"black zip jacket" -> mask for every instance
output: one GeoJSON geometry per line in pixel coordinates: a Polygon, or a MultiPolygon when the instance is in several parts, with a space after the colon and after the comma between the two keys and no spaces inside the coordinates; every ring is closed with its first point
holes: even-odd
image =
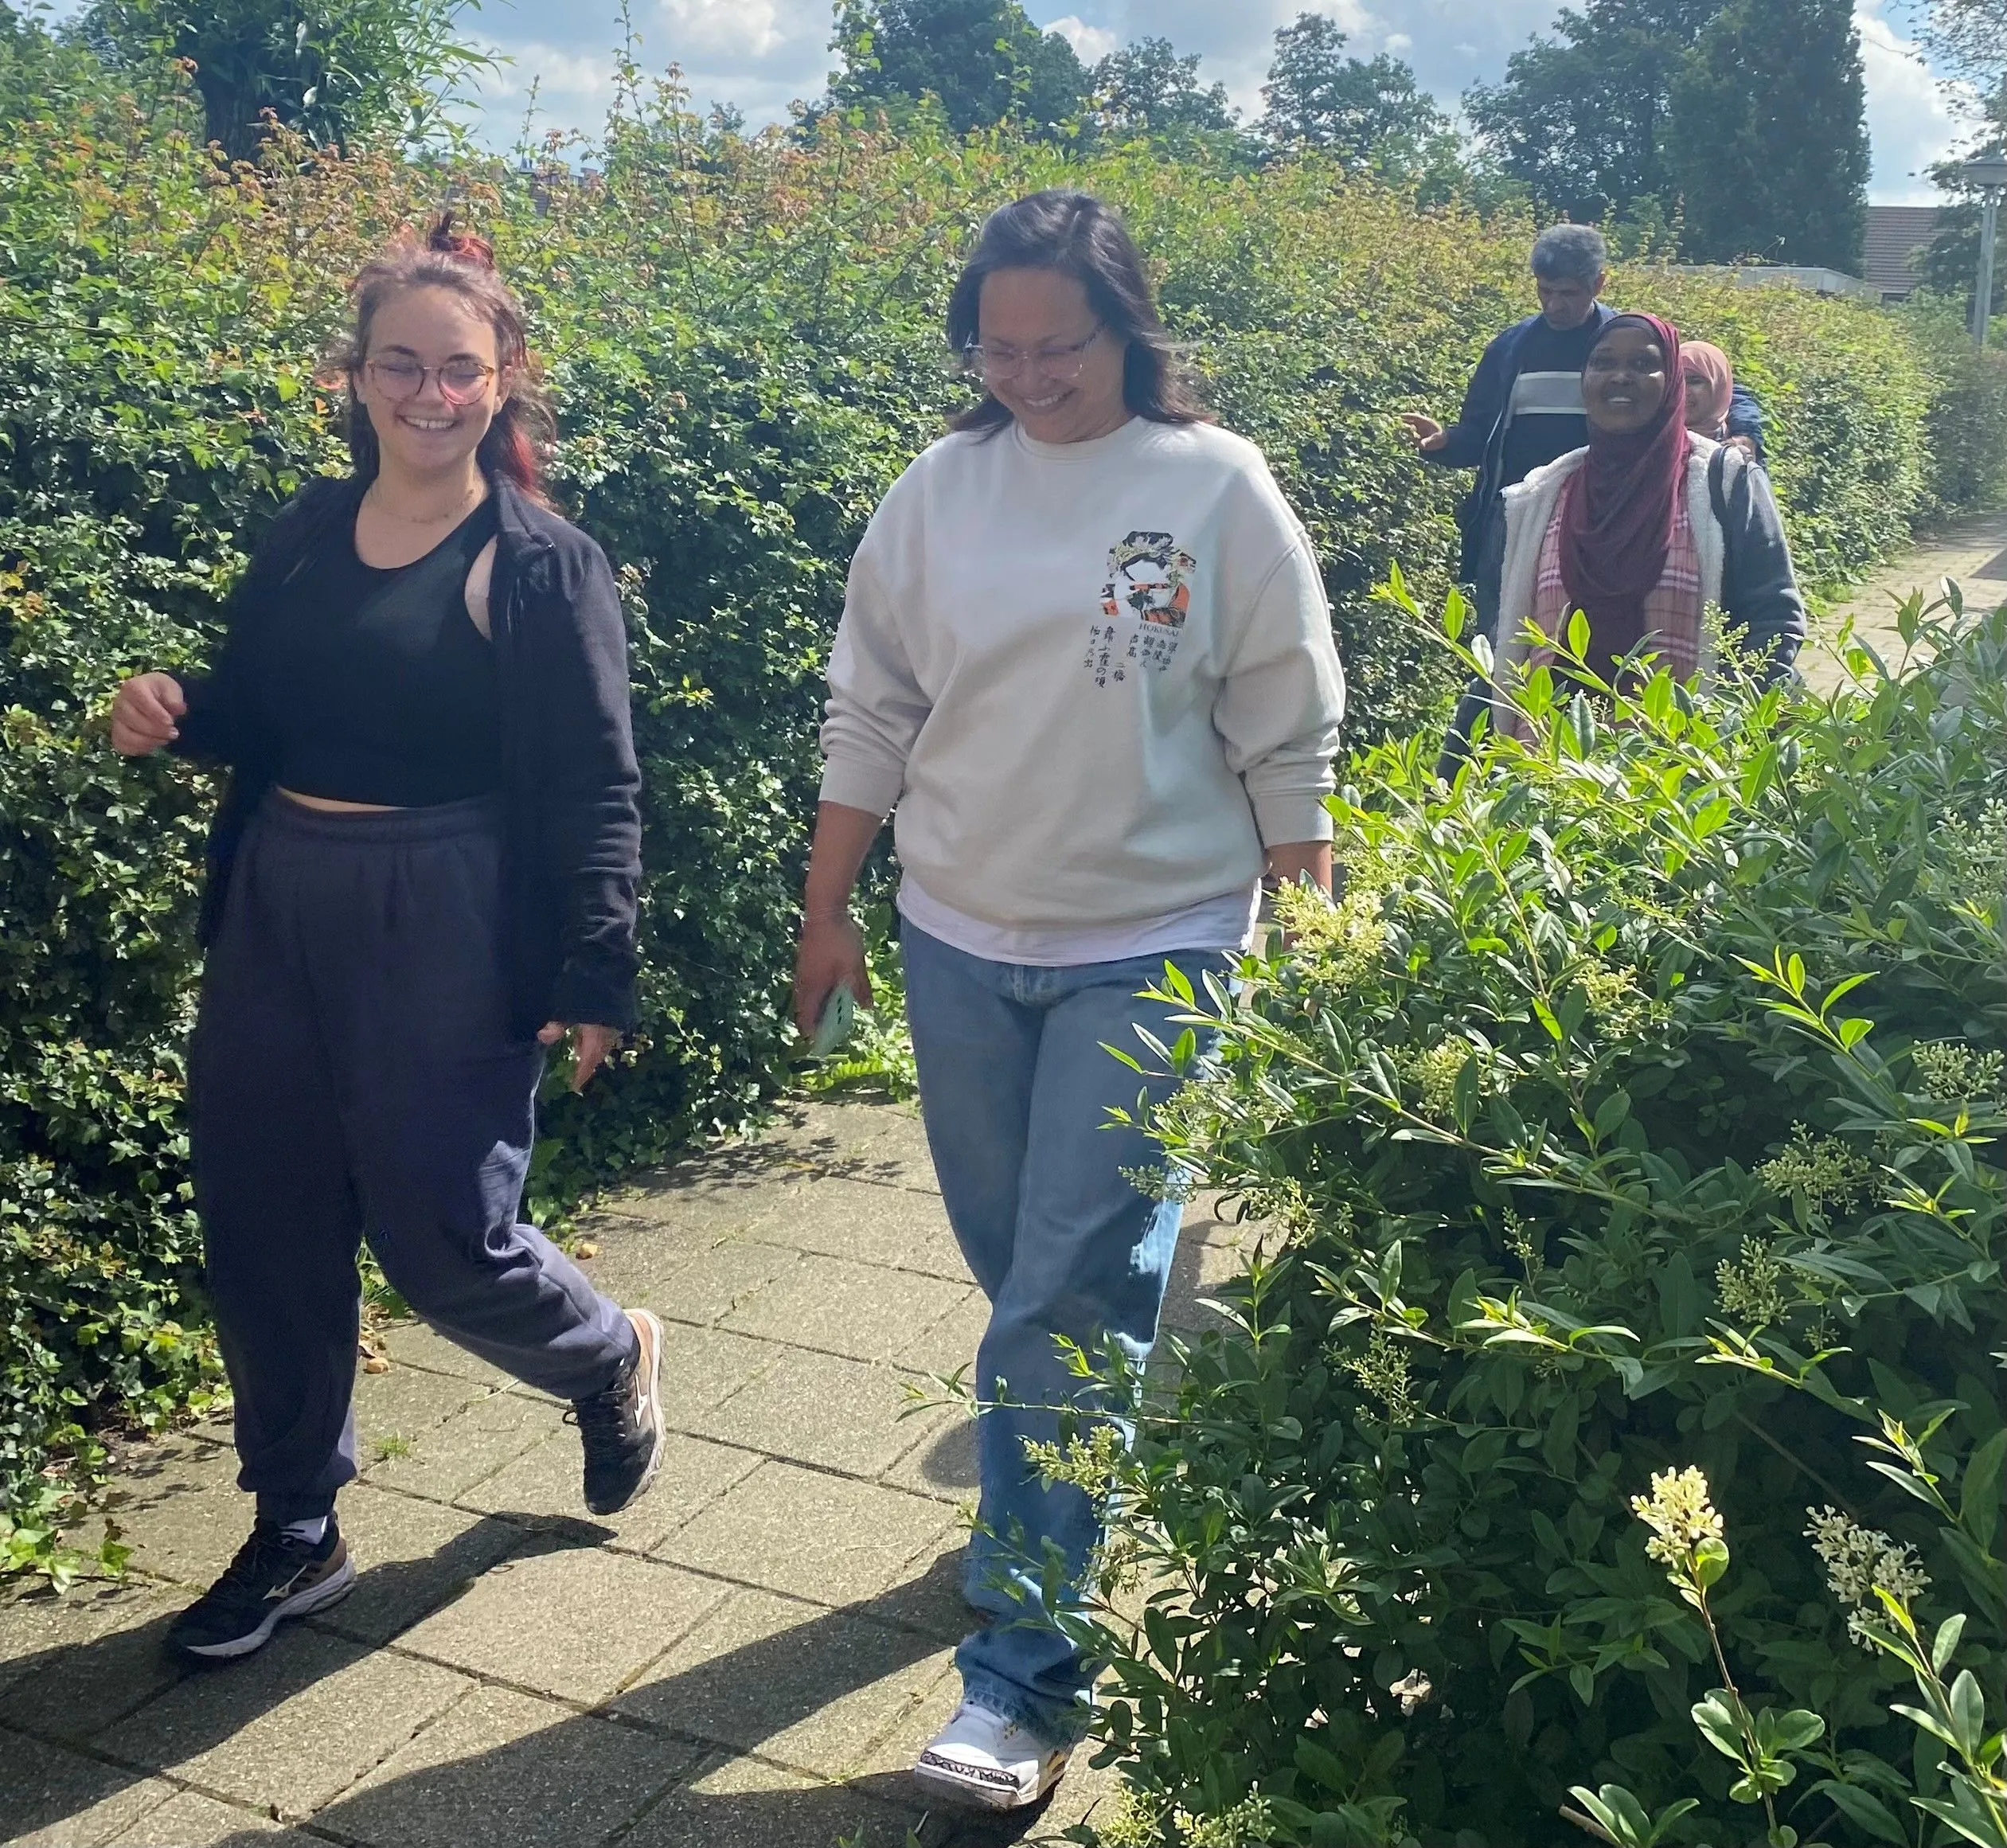
{"type": "MultiPolygon", "coordinates": [[[[512,1030],[526,1037],[552,1019],[629,1030],[635,1024],[640,776],[632,742],[625,629],[614,575],[599,546],[580,530],[500,479],[494,482],[498,536],[490,592],[490,627],[502,709],[505,880],[504,944],[512,1030]]],[[[307,486],[276,517],[229,603],[226,636],[209,677],[178,678],[188,703],[174,750],[228,767],[231,778],[212,827],[200,935],[206,947],[217,927],[232,863],[248,822],[274,783],[278,748],[249,696],[260,670],[260,642],[287,606],[287,588],[342,522],[353,522],[365,483],[353,478],[321,478],[307,486]]]]}

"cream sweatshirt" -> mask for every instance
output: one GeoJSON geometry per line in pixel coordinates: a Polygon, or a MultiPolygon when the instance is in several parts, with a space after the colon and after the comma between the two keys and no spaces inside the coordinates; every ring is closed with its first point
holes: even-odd
{"type": "Polygon", "coordinates": [[[1150,920],[1252,885],[1265,845],[1326,839],[1345,688],[1320,573],[1309,540],[1254,446],[1212,425],[1165,426],[1137,419],[1103,439],[1068,446],[1037,443],[1013,424],[994,436],[951,435],[922,453],[884,498],[857,551],[830,666],[822,799],[882,815],[896,806],[896,844],[908,877],[939,904],[1007,931],[1067,930],[1150,920]]]}

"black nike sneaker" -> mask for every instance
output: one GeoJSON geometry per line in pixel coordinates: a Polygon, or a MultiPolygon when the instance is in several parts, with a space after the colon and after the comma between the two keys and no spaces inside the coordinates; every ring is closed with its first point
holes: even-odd
{"type": "Polygon", "coordinates": [[[177,1619],[168,1634],[170,1646],[197,1658],[213,1660],[234,1659],[254,1652],[268,1641],[279,1622],[332,1606],[352,1589],[357,1574],[333,1517],[318,1545],[288,1535],[276,1524],[260,1522],[225,1573],[202,1597],[177,1619]]]}
{"type": "Polygon", "coordinates": [[[639,1342],[635,1362],[619,1381],[603,1392],[573,1401],[568,1420],[578,1425],[584,1449],[584,1496],[589,1511],[599,1516],[619,1512],[639,1497],[651,1483],[662,1461],[666,1433],[658,1395],[663,1333],[659,1321],[651,1311],[628,1311],[639,1342]]]}

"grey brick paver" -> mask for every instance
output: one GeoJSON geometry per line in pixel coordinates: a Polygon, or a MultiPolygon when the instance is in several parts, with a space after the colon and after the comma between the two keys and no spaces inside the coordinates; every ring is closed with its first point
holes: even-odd
{"type": "Polygon", "coordinates": [[[248,1848],[254,1841],[260,1848],[325,1848],[325,1845],[251,1808],[225,1803],[193,1791],[177,1791],[164,1803],[107,1842],[104,1848],[248,1848]]]}
{"type": "Polygon", "coordinates": [[[228,1564],[250,1530],[248,1501],[236,1491],[237,1459],[232,1451],[209,1444],[190,1444],[182,1440],[150,1461],[158,1471],[131,1487],[115,1517],[135,1546],[131,1565],[139,1572],[186,1586],[205,1585],[228,1564]]]}
{"type": "MultiPolygon", "coordinates": [[[[500,1375],[494,1385],[459,1374],[430,1370],[421,1363],[435,1358],[440,1342],[429,1330],[409,1328],[396,1330],[385,1342],[400,1361],[383,1374],[357,1373],[355,1401],[358,1460],[365,1464],[374,1459],[381,1445],[416,1440],[487,1397],[506,1378],[500,1375]]],[[[484,1365],[467,1356],[474,1367],[484,1365]]]]}
{"type": "Polygon", "coordinates": [[[637,1815],[702,1762],[700,1748],[506,1690],[482,1687],[404,1745],[315,1819],[318,1824],[382,1848],[463,1848],[477,1841],[504,1848],[590,1848],[637,1815]]]}
{"type": "Polygon", "coordinates": [[[563,1429],[561,1409],[552,1402],[494,1392],[480,1398],[435,1427],[411,1440],[408,1453],[361,1459],[363,1480],[375,1486],[448,1502],[563,1429]]]}
{"type": "Polygon", "coordinates": [[[360,1575],[354,1591],[316,1622],[365,1643],[385,1643],[463,1592],[506,1555],[526,1544],[524,1530],[515,1525],[358,1482],[343,1491],[339,1505],[339,1521],[360,1575]]]}
{"type": "Polygon", "coordinates": [[[974,1498],[977,1491],[976,1421],[956,1411],[946,1410],[927,1417],[922,1427],[924,1436],[882,1479],[888,1483],[955,1504],[974,1498]]]}
{"type": "Polygon", "coordinates": [[[787,1248],[959,1278],[966,1277],[938,1194],[908,1186],[839,1176],[818,1178],[789,1192],[783,1207],[755,1228],[750,1237],[787,1248]]]}
{"type": "Polygon", "coordinates": [[[1967,611],[1990,610],[2007,598],[2007,509],[1963,517],[1943,532],[1928,537],[1872,572],[1846,600],[1814,622],[1810,642],[1799,657],[1798,668],[1818,692],[1829,692],[1844,683],[1844,671],[1830,649],[1846,619],[1853,618],[1856,640],[1873,647],[1892,671],[1901,663],[1905,651],[1894,621],[1897,606],[1913,592],[1921,590],[1926,604],[1937,600],[1944,577],[1959,581],[1967,611]]]}
{"type": "Polygon", "coordinates": [[[727,1597],[729,1587],[663,1563],[586,1545],[515,1556],[482,1576],[463,1596],[405,1633],[399,1647],[433,1661],[568,1701],[591,1704],[611,1695],[727,1597]]]}
{"type": "Polygon", "coordinates": [[[29,1671],[0,1705],[0,1724],[12,1725],[55,1740],[90,1740],[182,1678],[185,1668],[165,1655],[161,1642],[172,1616],[187,1601],[187,1593],[135,1585],[135,1595],[111,1612],[92,1613],[57,1643],[54,1623],[45,1647],[24,1659],[29,1671]]]}
{"type": "MultiPolygon", "coordinates": [[[[184,1601],[180,1595],[137,1580],[119,1584],[80,1584],[61,1597],[41,1588],[0,1604],[0,1725],[25,1722],[36,1730],[54,1733],[53,1721],[75,1709],[90,1682],[103,1680],[96,1663],[119,1644],[107,1640],[104,1648],[88,1651],[84,1646],[115,1638],[155,1621],[162,1622],[184,1601]]],[[[119,1665],[115,1695],[121,1711],[136,1705],[152,1690],[132,1688],[132,1677],[141,1664],[137,1660],[119,1665]]],[[[115,1715],[102,1713],[86,1720],[89,1731],[115,1715]]]]}
{"type": "MultiPolygon", "coordinates": [[[[509,1374],[450,1342],[428,1326],[416,1322],[403,1322],[392,1326],[380,1338],[379,1345],[401,1365],[494,1391],[521,1389],[509,1374]]],[[[362,1374],[358,1377],[358,1393],[369,1390],[373,1380],[389,1381],[392,1376],[362,1374]]]]}
{"type": "Polygon", "coordinates": [[[713,1408],[689,1413],[687,1428],[702,1436],[858,1475],[875,1476],[892,1466],[912,1444],[912,1432],[898,1421],[908,1404],[900,1376],[887,1367],[797,1349],[776,1349],[773,1362],[744,1388],[713,1408]]]}
{"type": "Polygon", "coordinates": [[[900,1722],[915,1699],[939,1680],[949,1655],[938,1638],[762,1592],[736,1593],[612,1703],[614,1709],[643,1722],[814,1775],[841,1777],[856,1768],[878,1738],[900,1722]]]}
{"type": "Polygon", "coordinates": [[[949,1512],[938,1501],[771,1459],[657,1549],[661,1557],[828,1604],[845,1604],[866,1599],[900,1582],[913,1561],[927,1554],[949,1527],[949,1512]]]}
{"type": "Polygon", "coordinates": [[[174,1795],[173,1787],[26,1737],[0,1731],[0,1759],[6,1773],[0,1780],[0,1841],[11,1848],[99,1848],[174,1795]]]}
{"type": "Polygon", "coordinates": [[[893,1362],[900,1369],[948,1378],[962,1369],[972,1379],[978,1346],[990,1319],[990,1305],[978,1287],[965,1282],[959,1298],[950,1312],[924,1326],[914,1326],[906,1342],[893,1352],[893,1362]]]}
{"type": "Polygon", "coordinates": [[[193,1674],[107,1732],[100,1742],[118,1756],[294,1819],[311,1815],[467,1693],[473,1683],[447,1669],[361,1647],[308,1627],[295,1626],[273,1647],[228,1668],[193,1674]]]}
{"type": "Polygon", "coordinates": [[[707,1413],[749,1385],[780,1361],[787,1351],[778,1345],[717,1330],[698,1330],[672,1323],[666,1326],[660,1391],[665,1419],[669,1428],[706,1436],[707,1413]]]}
{"type": "Polygon", "coordinates": [[[880,1267],[820,1254],[802,1254],[761,1289],[732,1310],[720,1325],[728,1330],[865,1361],[886,1360],[912,1341],[915,1330],[929,1330],[961,1305],[970,1286],[918,1275],[889,1273],[880,1267]]]}
{"type": "Polygon", "coordinates": [[[674,1791],[623,1839],[622,1848],[832,1848],[838,1840],[857,1841],[859,1848],[904,1848],[908,1830],[920,1821],[920,1812],[871,1793],[800,1776],[757,1760],[727,1756],[685,1788],[674,1791]]]}
{"type": "Polygon", "coordinates": [[[703,1158],[698,1164],[646,1181],[607,1200],[607,1210],[627,1220],[654,1224],[685,1233],[716,1237],[738,1234],[767,1217],[787,1198],[788,1189],[806,1183],[811,1171],[779,1149],[736,1145],[703,1158]]]}
{"type": "Polygon", "coordinates": [[[665,1261],[659,1273],[621,1288],[617,1273],[603,1263],[599,1269],[588,1268],[596,1285],[628,1306],[649,1307],[666,1319],[704,1328],[718,1323],[739,1306],[753,1298],[790,1266],[790,1253],[740,1235],[715,1240],[665,1261]]]}

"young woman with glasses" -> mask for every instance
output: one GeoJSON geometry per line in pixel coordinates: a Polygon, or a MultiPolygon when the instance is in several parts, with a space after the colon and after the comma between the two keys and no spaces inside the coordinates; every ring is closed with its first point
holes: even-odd
{"type": "Polygon", "coordinates": [[[981,400],[892,487],[858,549],[830,666],[826,764],[798,962],[795,1005],[806,1033],[840,984],[868,999],[861,941],[848,908],[855,877],[886,815],[896,806],[905,984],[925,1122],[947,1213],[966,1259],[993,1307],[976,1361],[981,1502],[963,1588],[986,1623],[959,1647],[963,1699],[916,1766],[930,1794],[998,1809],[1033,1804],[1051,1787],[1084,1730],[1095,1669],[1046,1618],[1046,1561],[1056,1549],[1076,1596],[1100,1533],[1093,1500],[1076,1487],[1042,1485],[1025,1445],[1056,1439],[1063,1412],[1126,1410],[1074,1377],[1061,1344],[1121,1350],[1138,1368],[1153,1345],[1182,1214],[1127,1178],[1153,1164],[1153,1144],[1108,1114],[1169,1089],[1111,1057],[1111,1045],[1148,1059],[1138,1030],[1175,1041],[1174,1009],[1138,998],[1172,962],[1196,982],[1248,945],[1263,878],[1330,882],[1328,812],[1344,689],[1317,557],[1257,451],[1201,418],[1180,377],[1134,245],[1115,213],[1087,195],[1051,192],[994,213],[951,298],[947,333],[983,389],[981,400]]]}
{"type": "Polygon", "coordinates": [[[595,1514],[618,1510],[646,1488],[662,1455],[659,1323],[603,1297],[519,1213],[545,1055],[569,1035],[581,1088],[633,1022],[638,808],[622,615],[612,573],[597,545],[549,510],[539,463],[548,423],[519,309],[484,244],[442,220],[364,270],[339,369],[349,388],[352,475],[314,481],[275,520],[232,599],[224,644],[207,678],[144,673],[121,686],[111,715],[114,747],[135,756],[165,747],[230,772],[212,837],[202,932],[208,953],[189,1074],[193,1162],[210,1294],[233,1392],[240,1486],[256,1497],[255,1530],[225,1575],[174,1626],[173,1642],[197,1657],[232,1659],[261,1647],[279,1622],[334,1603],[355,1578],[334,1513],[337,1491],[356,1475],[351,1397],[358,1330],[357,1243],[366,1237],[392,1286],[439,1332],[515,1377],[572,1403],[584,1448],[584,1501],[595,1514]]]}

